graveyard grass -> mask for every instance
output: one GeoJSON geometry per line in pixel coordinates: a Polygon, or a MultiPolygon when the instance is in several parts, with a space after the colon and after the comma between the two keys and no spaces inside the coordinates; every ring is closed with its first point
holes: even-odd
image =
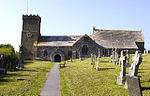
{"type": "MultiPolygon", "coordinates": [[[[78,60],[80,59],[73,60],[73,62],[68,61],[65,68],[61,68],[59,69],[60,73],[60,81],[61,95],[64,96],[127,96],[129,95],[128,91],[129,90],[124,88],[124,85],[117,85],[117,77],[119,76],[121,69],[122,68],[118,66],[113,63],[107,62],[103,63],[105,62],[99,64],[99,71],[96,71],[96,69],[93,70],[92,65],[90,65],[90,63],[91,59],[89,57],[88,59],[84,59],[83,61],[78,60]]],[[[150,96],[150,75],[149,77],[150,71],[150,62],[149,57],[150,59],[150,54],[143,56],[143,61],[139,69],[139,74],[137,75],[141,76],[141,82],[142,92],[144,96],[150,96]]],[[[104,57],[99,60],[102,60],[107,61],[111,59],[108,57],[104,57]]],[[[131,59],[133,56],[134,55],[131,55],[131,59]]],[[[128,69],[127,67],[127,73],[128,71],[129,67],[128,69]]],[[[131,63],[131,60],[130,61],[131,63]]]]}
{"type": "Polygon", "coordinates": [[[25,61],[24,67],[25,67],[22,71],[10,72],[6,72],[9,73],[5,76],[1,76],[0,79],[0,96],[38,96],[40,93],[40,91],[45,81],[50,69],[51,69],[54,64],[55,63],[51,63],[47,61],[25,61]]]}

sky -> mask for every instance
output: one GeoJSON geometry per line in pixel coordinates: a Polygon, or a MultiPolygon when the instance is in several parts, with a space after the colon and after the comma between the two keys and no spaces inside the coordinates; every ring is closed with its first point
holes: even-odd
{"type": "Polygon", "coordinates": [[[93,26],[94,26],[98,29],[119,30],[142,30],[144,39],[145,41],[145,47],[146,49],[150,49],[150,35],[149,31],[150,27],[150,0],[0,0],[0,44],[8,44],[8,43],[14,46],[15,50],[19,51],[19,46],[21,42],[22,22],[22,15],[25,14],[38,14],[41,18],[41,34],[44,35],[82,35],[86,34],[91,35],[93,30],[93,26]]]}

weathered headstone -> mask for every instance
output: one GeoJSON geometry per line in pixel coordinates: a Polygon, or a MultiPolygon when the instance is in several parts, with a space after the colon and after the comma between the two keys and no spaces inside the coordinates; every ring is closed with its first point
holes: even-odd
{"type": "Polygon", "coordinates": [[[129,92],[129,96],[142,96],[141,86],[140,79],[140,78],[136,76],[126,75],[126,78],[129,92]]]}
{"type": "Polygon", "coordinates": [[[98,71],[99,69],[99,62],[97,62],[96,70],[98,71]]]}
{"type": "Polygon", "coordinates": [[[23,69],[24,68],[23,63],[23,56],[22,58],[23,47],[24,46],[20,45],[19,58],[19,66],[15,68],[19,69],[23,69]]]}
{"type": "Polygon", "coordinates": [[[94,59],[93,54],[92,52],[91,55],[91,60],[90,64],[92,65],[93,63],[93,57],[94,59]]]}
{"type": "MultiPolygon", "coordinates": [[[[129,71],[128,75],[133,76],[138,76],[138,70],[140,63],[141,65],[142,59],[142,54],[139,54],[137,50],[135,54],[136,55],[132,58],[133,64],[132,62],[130,69],[129,67],[129,71]]],[[[128,88],[128,85],[126,80],[124,88],[128,88]]]]}
{"type": "Polygon", "coordinates": [[[126,69],[126,56],[124,55],[126,55],[125,51],[121,51],[121,64],[122,72],[121,70],[120,75],[117,79],[117,84],[119,85],[123,85],[121,84],[125,83],[126,69]]]}
{"type": "Polygon", "coordinates": [[[96,57],[95,53],[93,56],[93,71],[94,69],[96,57]]]}

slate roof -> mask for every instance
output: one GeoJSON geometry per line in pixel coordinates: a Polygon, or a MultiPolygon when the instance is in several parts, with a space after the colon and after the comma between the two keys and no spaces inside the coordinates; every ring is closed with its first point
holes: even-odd
{"type": "Polygon", "coordinates": [[[70,36],[41,36],[39,41],[37,45],[38,46],[71,46],[83,36],[81,35],[74,35],[70,36]]]}
{"type": "Polygon", "coordinates": [[[137,44],[136,46],[135,42],[144,42],[144,39],[141,31],[136,31],[120,30],[106,30],[98,29],[94,29],[93,32],[93,39],[100,45],[106,48],[114,48],[129,49],[138,49],[137,44]]]}

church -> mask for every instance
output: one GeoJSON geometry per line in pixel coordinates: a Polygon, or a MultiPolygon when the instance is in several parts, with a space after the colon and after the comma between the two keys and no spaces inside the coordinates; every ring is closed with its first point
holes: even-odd
{"type": "Polygon", "coordinates": [[[66,36],[68,35],[60,36],[42,36],[40,31],[41,17],[38,15],[24,15],[22,16],[23,22],[21,38],[21,45],[22,55],[23,59],[48,60],[52,62],[59,62],[71,59],[82,58],[89,58],[93,52],[96,56],[100,55],[101,56],[110,56],[112,53],[112,49],[115,48],[120,52],[122,50],[129,50],[130,53],[134,52],[138,50],[142,52],[144,51],[144,40],[143,35],[141,30],[139,31],[119,30],[110,30],[96,29],[94,26],[93,29],[92,35],[86,35],[88,34],[80,35],[74,35],[66,36]]]}

